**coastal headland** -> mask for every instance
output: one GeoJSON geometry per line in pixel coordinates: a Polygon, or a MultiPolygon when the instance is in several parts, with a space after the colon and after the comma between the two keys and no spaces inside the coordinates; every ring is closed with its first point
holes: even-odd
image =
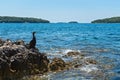
{"type": "Polygon", "coordinates": [[[37,18],[25,17],[21,17],[7,16],[0,16],[0,23],[50,23],[50,21],[43,19],[37,18]]]}
{"type": "Polygon", "coordinates": [[[112,17],[110,18],[98,19],[91,22],[92,23],[120,23],[120,17],[112,17]]]}

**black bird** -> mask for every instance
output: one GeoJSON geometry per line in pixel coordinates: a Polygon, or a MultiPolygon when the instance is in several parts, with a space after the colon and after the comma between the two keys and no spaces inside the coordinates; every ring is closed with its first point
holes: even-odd
{"type": "Polygon", "coordinates": [[[29,44],[29,48],[35,48],[36,44],[36,40],[35,33],[37,32],[32,32],[33,37],[29,44]]]}

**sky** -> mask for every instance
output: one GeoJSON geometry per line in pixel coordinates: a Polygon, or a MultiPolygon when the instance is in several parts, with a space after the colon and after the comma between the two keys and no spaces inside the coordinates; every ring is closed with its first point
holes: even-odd
{"type": "Polygon", "coordinates": [[[109,17],[120,16],[120,0],[0,0],[0,16],[9,16],[26,17],[32,17],[46,19],[50,21],[51,22],[63,22],[76,21],[82,23],[88,23],[96,19],[100,19],[109,17]]]}

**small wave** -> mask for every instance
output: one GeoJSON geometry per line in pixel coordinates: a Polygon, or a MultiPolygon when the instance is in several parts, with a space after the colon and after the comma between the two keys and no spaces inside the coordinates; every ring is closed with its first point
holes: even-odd
{"type": "Polygon", "coordinates": [[[88,65],[86,65],[80,68],[81,71],[84,71],[88,73],[93,71],[97,71],[98,69],[96,65],[90,64],[88,65]]]}
{"type": "Polygon", "coordinates": [[[68,49],[63,52],[66,54],[69,52],[74,51],[70,49],[68,49]]]}
{"type": "Polygon", "coordinates": [[[51,75],[51,76],[50,80],[89,80],[93,80],[92,77],[93,76],[89,76],[89,79],[88,78],[87,76],[89,75],[83,75],[85,74],[81,73],[81,71],[77,70],[70,70],[68,71],[64,71],[51,75]]]}
{"type": "MultiPolygon", "coordinates": [[[[51,55],[59,55],[63,56],[67,54],[69,52],[77,52],[81,53],[81,51],[79,50],[65,49],[58,49],[60,50],[51,51],[50,53],[50,51],[46,54],[51,55]]],[[[53,48],[53,50],[54,50],[54,49],[53,48]]]]}
{"type": "Polygon", "coordinates": [[[62,52],[65,54],[67,54],[69,52],[77,52],[82,53],[80,52],[82,51],[78,50],[67,49],[62,52]]]}

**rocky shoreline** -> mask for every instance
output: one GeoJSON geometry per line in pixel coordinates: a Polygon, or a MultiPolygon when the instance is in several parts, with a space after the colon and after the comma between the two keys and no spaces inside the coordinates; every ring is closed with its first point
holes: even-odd
{"type": "Polygon", "coordinates": [[[60,58],[54,58],[53,60],[49,60],[47,56],[43,53],[39,52],[40,51],[36,48],[34,49],[30,49],[27,47],[27,43],[26,45],[23,40],[19,40],[15,42],[13,42],[10,40],[4,40],[0,39],[0,80],[16,80],[28,75],[42,74],[46,73],[50,71],[58,71],[62,70],[67,69],[69,64],[65,62],[65,61],[60,58]]]}
{"type": "MultiPolygon", "coordinates": [[[[22,40],[20,40],[13,42],[10,40],[4,40],[0,39],[0,80],[27,80],[25,79],[22,78],[29,76],[30,75],[41,75],[41,76],[50,72],[57,72],[67,70],[78,68],[84,68],[85,65],[87,65],[91,64],[96,65],[97,63],[96,61],[90,58],[85,58],[85,55],[78,51],[70,51],[66,53],[68,54],[64,54],[63,58],[73,57],[77,57],[72,60],[67,62],[68,61],[64,61],[64,59],[55,57],[53,59],[49,59],[46,53],[41,53],[37,48],[33,48],[29,49],[27,44],[22,40]]],[[[26,79],[28,80],[30,79],[26,79]]]]}

